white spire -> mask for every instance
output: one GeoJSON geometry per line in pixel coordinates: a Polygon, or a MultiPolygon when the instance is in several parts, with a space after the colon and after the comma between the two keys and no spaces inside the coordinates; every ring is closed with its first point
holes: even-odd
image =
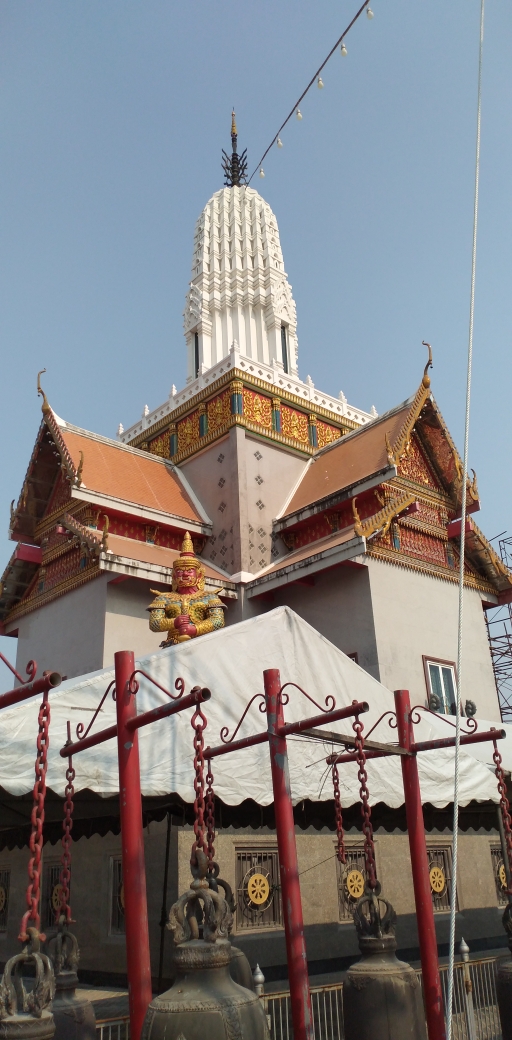
{"type": "Polygon", "coordinates": [[[204,372],[229,354],[230,345],[236,339],[241,355],[259,362],[283,368],[298,377],[297,359],[296,309],[284,267],[276,218],[266,201],[252,188],[245,186],[224,187],[214,194],[205,207],[196,225],[192,263],[192,275],[184,313],[184,328],[188,353],[188,381],[204,372]]]}

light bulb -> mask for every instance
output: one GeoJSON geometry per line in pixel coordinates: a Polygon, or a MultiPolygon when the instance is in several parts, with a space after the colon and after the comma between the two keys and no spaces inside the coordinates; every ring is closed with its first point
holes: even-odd
{"type": "Polygon", "coordinates": [[[366,15],[367,13],[367,18],[371,20],[374,16],[374,13],[370,7],[368,7],[367,10],[366,15]]]}
{"type": "Polygon", "coordinates": [[[265,175],[264,171],[262,167],[260,167],[259,174],[260,178],[264,178],[265,176],[265,175]]]}
{"type": "Polygon", "coordinates": [[[342,42],[341,47],[341,54],[342,56],[346,56],[347,54],[348,53],[344,42],[342,42]]]}
{"type": "Polygon", "coordinates": [[[322,80],[321,76],[319,76],[317,81],[317,85],[319,89],[322,89],[324,86],[323,80],[322,80]]]}
{"type": "Polygon", "coordinates": [[[296,116],[299,121],[303,119],[300,109],[297,109],[296,114],[296,116]]]}
{"type": "Polygon", "coordinates": [[[277,146],[278,148],[282,148],[283,147],[283,143],[280,138],[279,136],[277,139],[277,146]]]}

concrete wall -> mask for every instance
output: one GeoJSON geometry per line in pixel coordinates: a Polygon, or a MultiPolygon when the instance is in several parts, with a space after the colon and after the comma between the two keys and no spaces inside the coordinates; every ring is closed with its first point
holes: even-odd
{"type": "MultiPolygon", "coordinates": [[[[456,584],[370,558],[368,564],[380,675],[380,681],[391,690],[402,688],[410,689],[412,703],[424,703],[427,694],[422,655],[454,662],[457,656],[458,589],[456,584]]],[[[476,703],[478,717],[492,721],[500,722],[500,712],[489,649],[481,594],[475,590],[464,589],[463,678],[462,700],[471,699],[476,703]]]]}
{"type": "Polygon", "coordinates": [[[255,573],[272,561],[272,521],[279,513],[305,466],[305,459],[292,451],[247,434],[243,428],[234,426],[226,437],[179,466],[201,501],[213,523],[213,536],[205,550],[204,558],[234,573],[242,570],[255,573]]]}
{"type": "Polygon", "coordinates": [[[103,667],[104,632],[108,575],[100,576],[23,617],[8,627],[18,629],[17,670],[23,673],[30,658],[37,660],[39,676],[46,669],[56,670],[71,678],[103,667]]]}
{"type": "MultiPolygon", "coordinates": [[[[111,859],[121,855],[121,837],[110,834],[83,838],[73,844],[71,899],[76,933],[81,949],[80,967],[90,981],[93,973],[101,973],[105,982],[121,982],[126,970],[125,935],[110,933],[111,892],[111,859]]],[[[335,970],[337,962],[356,957],[358,952],[352,921],[339,919],[338,882],[333,832],[297,831],[296,839],[308,956],[313,974],[335,970]]],[[[496,834],[460,834],[458,885],[458,932],[473,940],[474,950],[484,949],[487,941],[496,946],[501,932],[490,848],[499,844],[496,834]]],[[[397,938],[400,948],[417,952],[416,915],[407,835],[377,832],[375,840],[377,869],[385,897],[391,901],[398,915],[397,938]]],[[[152,975],[158,976],[161,913],[167,821],[150,823],[144,834],[152,975]]],[[[268,971],[268,978],[286,979],[284,928],[239,928],[235,920],[233,939],[246,952],[253,967],[257,961],[268,971]]],[[[19,950],[17,935],[24,908],[27,879],[28,849],[0,852],[0,869],[11,870],[9,909],[7,932],[0,932],[0,962],[19,950]]],[[[277,847],[276,837],[271,831],[226,830],[217,834],[215,845],[221,875],[235,891],[237,848],[277,847]]],[[[193,834],[192,829],[173,826],[171,832],[167,908],[187,889],[190,881],[189,859],[193,834]]],[[[172,935],[167,929],[164,938],[163,978],[171,978],[172,935]]],[[[43,867],[60,863],[60,844],[44,847],[43,867]]],[[[439,940],[446,943],[448,914],[444,912],[434,914],[439,940]]],[[[346,837],[348,847],[354,844],[361,849],[361,834],[349,832],[346,837]]],[[[426,844],[444,844],[448,837],[429,835],[426,844]]]]}
{"type": "Polygon", "coordinates": [[[276,590],[272,601],[256,600],[259,604],[267,609],[282,605],[289,606],[341,650],[348,654],[357,652],[359,665],[379,680],[379,668],[368,569],[364,567],[341,566],[314,576],[314,585],[299,584],[291,585],[276,590]]]}
{"type": "MultiPolygon", "coordinates": [[[[136,657],[155,652],[165,638],[165,633],[154,633],[149,630],[149,614],[147,608],[155,596],[151,591],[152,583],[135,579],[131,579],[119,581],[114,579],[108,582],[107,587],[105,624],[103,654],[103,667],[113,666],[115,652],[122,649],[132,649],[136,657]]],[[[169,587],[159,586],[168,592],[169,587]]]]}

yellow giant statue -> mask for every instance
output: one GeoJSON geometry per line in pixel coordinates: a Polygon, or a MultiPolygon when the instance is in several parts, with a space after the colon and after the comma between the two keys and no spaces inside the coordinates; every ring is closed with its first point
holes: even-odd
{"type": "Polygon", "coordinates": [[[156,597],[147,609],[150,613],[150,630],[156,632],[167,631],[167,639],[159,645],[165,647],[179,643],[223,627],[225,607],[218,595],[221,589],[205,591],[204,566],[194,553],[193,545],[189,532],[186,532],[182,545],[181,556],[174,561],[173,568],[172,592],[158,592],[154,590],[156,597]]]}

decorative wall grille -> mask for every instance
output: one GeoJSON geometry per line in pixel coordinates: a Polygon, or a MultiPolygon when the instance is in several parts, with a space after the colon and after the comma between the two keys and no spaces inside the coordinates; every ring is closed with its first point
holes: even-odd
{"type": "Polygon", "coordinates": [[[444,912],[450,909],[452,878],[452,851],[450,846],[427,846],[427,850],[433,907],[434,912],[444,912]]]}
{"type": "Polygon", "coordinates": [[[504,870],[503,852],[500,845],[491,847],[491,854],[494,877],[495,881],[498,906],[506,906],[508,901],[506,893],[506,876],[504,870]]]}
{"type": "Polygon", "coordinates": [[[60,886],[60,875],[61,867],[60,863],[48,863],[43,866],[43,879],[41,905],[41,918],[43,930],[50,928],[56,924],[56,910],[59,904],[60,886]]]}
{"type": "Polygon", "coordinates": [[[358,898],[351,896],[349,890],[356,891],[358,879],[354,877],[354,872],[358,872],[366,882],[364,849],[360,848],[346,848],[347,862],[345,866],[336,859],[337,867],[339,921],[352,921],[354,907],[358,898]],[[356,882],[355,886],[352,882],[356,882]]]}
{"type": "Polygon", "coordinates": [[[236,849],[236,930],[278,927],[282,925],[282,909],[278,853],[277,848],[268,848],[236,849]]]}
{"type": "Polygon", "coordinates": [[[7,929],[10,883],[10,870],[6,869],[7,870],[0,870],[0,932],[5,932],[7,929]]]}
{"type": "Polygon", "coordinates": [[[121,857],[111,857],[110,884],[110,934],[125,934],[125,929],[124,896],[124,892],[122,872],[122,861],[121,857]]]}

